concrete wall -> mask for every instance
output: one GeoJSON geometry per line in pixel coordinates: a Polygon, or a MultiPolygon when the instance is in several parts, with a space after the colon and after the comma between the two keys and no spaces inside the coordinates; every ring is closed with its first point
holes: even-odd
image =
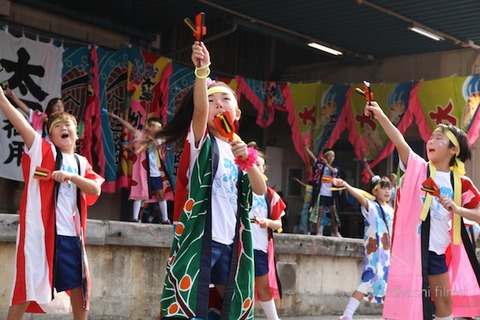
{"type": "MultiPolygon", "coordinates": [[[[97,320],[108,319],[157,319],[159,311],[166,261],[169,253],[172,236],[172,227],[165,225],[132,223],[112,221],[89,220],[87,231],[87,251],[92,277],[92,296],[90,317],[97,320]]],[[[318,315],[323,314],[340,314],[360,280],[362,253],[361,240],[286,234],[276,234],[275,238],[278,266],[284,290],[283,300],[276,301],[280,316],[318,315]]],[[[18,216],[14,214],[0,214],[0,318],[5,319],[10,297],[14,270],[15,240],[18,216]]],[[[381,306],[368,304],[363,302],[359,311],[363,314],[381,314],[381,306]]],[[[28,315],[24,319],[45,319],[45,317],[28,315]]],[[[47,319],[71,319],[64,316],[52,317],[47,319]]],[[[259,306],[255,309],[258,315],[263,314],[259,306]]]]}

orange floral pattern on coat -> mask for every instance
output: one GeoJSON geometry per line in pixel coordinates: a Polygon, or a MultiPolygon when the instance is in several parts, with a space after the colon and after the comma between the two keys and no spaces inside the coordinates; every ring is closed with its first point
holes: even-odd
{"type": "Polygon", "coordinates": [[[369,254],[373,253],[377,251],[378,243],[377,245],[377,240],[373,238],[369,238],[366,247],[367,254],[369,254]]]}

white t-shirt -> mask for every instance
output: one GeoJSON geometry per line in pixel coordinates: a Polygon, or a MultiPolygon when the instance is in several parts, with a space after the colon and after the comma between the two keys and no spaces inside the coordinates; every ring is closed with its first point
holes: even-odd
{"type": "MultiPolygon", "coordinates": [[[[429,250],[439,254],[444,254],[451,241],[450,232],[452,215],[450,211],[446,210],[439,202],[437,197],[433,197],[430,208],[430,231],[429,250]]],[[[453,189],[451,184],[451,180],[450,172],[437,172],[436,173],[435,181],[440,190],[441,195],[449,198],[453,198],[453,189]]]]}
{"type": "MultiPolygon", "coordinates": [[[[268,228],[263,229],[256,223],[252,223],[251,226],[252,232],[252,236],[254,240],[254,250],[260,250],[266,253],[268,252],[268,228]]],[[[261,218],[267,218],[268,210],[266,201],[265,196],[253,193],[252,208],[250,212],[250,218],[254,218],[255,215],[261,218]]]]}
{"type": "MultiPolygon", "coordinates": [[[[329,183],[322,182],[321,185],[320,194],[321,196],[332,197],[332,192],[331,190],[332,184],[331,182],[329,183]]],[[[323,173],[323,176],[328,175],[326,176],[335,177],[333,176],[337,173],[336,172],[334,173],[325,165],[323,173]]]]}
{"type": "Polygon", "coordinates": [[[161,176],[159,168],[159,164],[157,160],[157,152],[159,151],[154,149],[157,147],[149,143],[147,155],[148,153],[149,167],[149,176],[152,177],[159,177],[161,176]]]}
{"type": "MultiPolygon", "coordinates": [[[[60,185],[57,202],[56,213],[56,220],[57,234],[67,236],[77,236],[75,229],[75,224],[73,219],[74,213],[78,215],[77,198],[77,186],[70,181],[60,183],[60,185]]],[[[79,174],[77,163],[73,154],[68,154],[62,153],[63,160],[62,163],[61,170],[76,174],[79,174]]]]}
{"type": "MultiPolygon", "coordinates": [[[[230,144],[219,139],[215,138],[219,149],[219,160],[217,172],[211,174],[214,174],[212,189],[212,240],[227,245],[232,244],[235,236],[238,191],[236,186],[238,178],[238,167],[234,162],[234,158],[230,144]]],[[[191,170],[195,161],[199,154],[202,147],[205,142],[206,136],[200,141],[198,148],[195,146],[193,131],[191,127],[187,137],[190,144],[190,149],[189,182],[191,179],[191,170]]]]}

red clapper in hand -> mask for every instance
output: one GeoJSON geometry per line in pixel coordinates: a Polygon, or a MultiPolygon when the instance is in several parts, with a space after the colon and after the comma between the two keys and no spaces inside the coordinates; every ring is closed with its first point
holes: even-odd
{"type": "Polygon", "coordinates": [[[194,35],[197,41],[201,41],[202,38],[205,34],[206,36],[207,30],[205,24],[205,13],[201,12],[195,16],[195,29],[196,31],[194,35]]]}
{"type": "Polygon", "coordinates": [[[34,173],[33,177],[40,180],[48,180],[52,178],[50,170],[39,166],[37,166],[34,172],[34,173]]]}
{"type": "Polygon", "coordinates": [[[185,18],[184,21],[187,25],[192,31],[196,41],[201,41],[203,36],[207,34],[207,29],[205,26],[205,13],[201,12],[195,16],[195,26],[189,18],[185,18]]]}
{"type": "Polygon", "coordinates": [[[430,177],[426,179],[422,184],[421,190],[425,191],[433,196],[439,197],[440,195],[440,191],[434,180],[430,177]]]}
{"type": "Polygon", "coordinates": [[[217,129],[221,135],[229,140],[233,140],[234,136],[234,127],[232,119],[229,113],[230,112],[224,112],[226,113],[216,115],[213,121],[217,129]]]}
{"type": "Polygon", "coordinates": [[[374,100],[374,96],[372,92],[371,91],[370,87],[370,83],[366,81],[363,81],[364,85],[364,89],[366,101],[367,101],[368,105],[371,105],[371,101],[374,100]]]}
{"type": "Polygon", "coordinates": [[[364,90],[361,89],[357,87],[355,90],[356,90],[356,92],[364,96],[369,106],[371,105],[371,101],[374,100],[374,96],[372,91],[371,93],[370,83],[366,81],[363,81],[364,86],[364,90]]]}
{"type": "MultiPolygon", "coordinates": [[[[201,12],[195,16],[195,26],[189,18],[185,18],[184,21],[187,25],[192,31],[196,41],[201,41],[203,36],[207,34],[207,29],[205,25],[205,13],[201,12]]],[[[198,66],[196,67],[201,67],[201,61],[198,61],[198,66]]]]}

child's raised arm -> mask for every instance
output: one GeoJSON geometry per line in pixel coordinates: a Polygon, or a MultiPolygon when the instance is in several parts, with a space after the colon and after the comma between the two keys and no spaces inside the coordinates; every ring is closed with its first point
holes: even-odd
{"type": "Polygon", "coordinates": [[[311,158],[312,162],[314,162],[317,158],[314,154],[309,148],[307,145],[304,145],[304,148],[307,155],[311,158]]]}
{"type": "Polygon", "coordinates": [[[6,96],[11,99],[12,102],[19,108],[28,116],[30,111],[30,109],[23,101],[18,98],[10,88],[7,88],[5,92],[6,96]]]}
{"type": "Polygon", "coordinates": [[[137,133],[136,132],[136,130],[131,124],[120,117],[112,112],[109,112],[109,114],[110,116],[118,121],[125,127],[133,134],[137,133]]]}
{"type": "Polygon", "coordinates": [[[333,184],[338,187],[345,187],[346,191],[348,191],[360,204],[362,206],[368,210],[369,206],[368,205],[368,199],[364,196],[360,190],[360,189],[353,187],[350,185],[345,181],[341,179],[336,178],[333,180],[333,184]]]}
{"type": "Polygon", "coordinates": [[[367,170],[371,177],[373,177],[375,175],[371,169],[371,168],[367,160],[364,157],[363,162],[364,166],[366,170],[367,170]]]}
{"type": "Polygon", "coordinates": [[[292,180],[295,181],[304,187],[307,187],[307,184],[306,184],[300,180],[296,177],[292,177],[292,180]]]}
{"type": "Polygon", "coordinates": [[[196,144],[201,140],[205,133],[207,126],[209,111],[209,104],[207,90],[207,78],[209,69],[210,61],[209,53],[203,42],[195,41],[192,47],[192,61],[196,69],[195,73],[194,96],[194,111],[192,121],[192,126],[196,144]]]}
{"type": "Polygon", "coordinates": [[[374,117],[379,123],[396,148],[399,155],[400,159],[405,166],[407,166],[408,159],[411,149],[401,133],[391,122],[380,107],[377,102],[371,100],[370,105],[368,102],[365,108],[365,115],[373,115],[374,117]]]}
{"type": "Polygon", "coordinates": [[[14,107],[6,97],[3,89],[0,89],[0,108],[11,123],[18,131],[22,137],[24,141],[27,148],[30,148],[35,138],[36,133],[32,126],[28,122],[25,117],[18,109],[14,107]]]}

